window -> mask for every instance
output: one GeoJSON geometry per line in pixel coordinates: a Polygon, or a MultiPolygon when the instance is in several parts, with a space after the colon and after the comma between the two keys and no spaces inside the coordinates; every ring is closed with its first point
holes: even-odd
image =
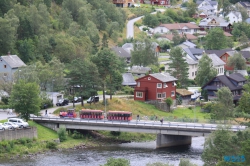
{"type": "Polygon", "coordinates": [[[171,97],[175,96],[175,91],[171,91],[171,97]]]}
{"type": "Polygon", "coordinates": [[[148,77],[148,80],[151,80],[151,77],[148,77]]]}
{"type": "Polygon", "coordinates": [[[172,82],[172,86],[176,86],[176,83],[174,82],[172,82]]]}
{"type": "Polygon", "coordinates": [[[159,98],[157,99],[162,98],[162,94],[161,93],[157,93],[157,98],[159,98]]]}
{"type": "Polygon", "coordinates": [[[7,73],[4,73],[4,77],[7,77],[7,73]]]}
{"type": "Polygon", "coordinates": [[[161,29],[161,33],[163,33],[163,29],[161,29]]]}
{"type": "Polygon", "coordinates": [[[195,71],[195,77],[197,75],[197,71],[195,71]]]}
{"type": "Polygon", "coordinates": [[[140,87],[140,82],[137,82],[137,87],[140,87]]]}
{"type": "Polygon", "coordinates": [[[194,72],[192,72],[192,76],[194,76],[194,72]]]}
{"type": "Polygon", "coordinates": [[[143,92],[136,92],[136,97],[139,98],[143,98],[143,92]]]}
{"type": "Polygon", "coordinates": [[[169,87],[167,85],[167,83],[163,83],[163,88],[169,87]]]}
{"type": "Polygon", "coordinates": [[[7,65],[4,65],[4,68],[7,68],[7,65]]]}
{"type": "Polygon", "coordinates": [[[162,83],[157,83],[157,88],[162,88],[162,83]]]}
{"type": "Polygon", "coordinates": [[[165,92],[163,93],[162,94],[162,98],[166,98],[166,92],[165,92]]]}

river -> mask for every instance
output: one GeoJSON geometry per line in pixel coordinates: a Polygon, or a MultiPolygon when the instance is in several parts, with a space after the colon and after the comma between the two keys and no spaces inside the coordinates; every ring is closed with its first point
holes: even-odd
{"type": "Polygon", "coordinates": [[[99,166],[105,164],[107,159],[111,157],[118,158],[125,158],[131,161],[130,162],[131,166],[146,166],[147,163],[153,163],[157,162],[168,163],[173,165],[178,166],[180,158],[188,158],[193,163],[199,166],[204,165],[201,159],[201,155],[203,151],[204,137],[192,137],[192,146],[187,146],[168,148],[159,149],[155,149],[157,143],[154,141],[139,143],[131,142],[133,143],[127,143],[102,147],[98,147],[85,149],[75,150],[68,150],[60,152],[51,152],[40,155],[33,158],[20,158],[13,160],[0,161],[0,166],[57,166],[74,166],[78,165],[87,166],[99,166]]]}

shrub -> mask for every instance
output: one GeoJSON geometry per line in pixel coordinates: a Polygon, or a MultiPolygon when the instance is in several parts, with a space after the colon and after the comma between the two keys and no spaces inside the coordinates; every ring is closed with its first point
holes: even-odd
{"type": "Polygon", "coordinates": [[[117,131],[111,131],[110,134],[114,136],[120,136],[121,132],[117,131]]]}
{"type": "Polygon", "coordinates": [[[51,149],[57,149],[57,143],[53,142],[50,142],[50,141],[46,143],[46,148],[51,149]]]}
{"type": "Polygon", "coordinates": [[[62,142],[67,140],[66,132],[66,128],[60,128],[57,133],[59,137],[61,143],[62,142]]]}
{"type": "Polygon", "coordinates": [[[79,132],[75,130],[74,131],[72,135],[72,136],[74,139],[78,139],[82,138],[82,134],[79,132]]]}
{"type": "Polygon", "coordinates": [[[134,93],[134,89],[128,86],[124,86],[123,88],[122,86],[122,91],[126,92],[124,93],[127,94],[133,95],[134,93]]]}

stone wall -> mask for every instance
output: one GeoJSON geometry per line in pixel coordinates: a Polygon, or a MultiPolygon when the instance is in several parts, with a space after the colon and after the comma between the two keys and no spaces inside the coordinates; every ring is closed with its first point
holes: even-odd
{"type": "MultiPolygon", "coordinates": [[[[161,101],[156,100],[152,100],[150,101],[146,101],[146,103],[150,104],[155,105],[155,107],[163,111],[170,112],[170,111],[166,103],[161,101]]],[[[176,107],[176,100],[173,100],[173,103],[170,109],[173,109],[173,107],[176,107]]]]}
{"type": "Polygon", "coordinates": [[[0,131],[0,141],[3,140],[11,140],[23,138],[31,138],[31,139],[35,137],[36,139],[37,137],[37,128],[35,127],[29,127],[31,128],[27,128],[15,130],[10,130],[0,131]]]}

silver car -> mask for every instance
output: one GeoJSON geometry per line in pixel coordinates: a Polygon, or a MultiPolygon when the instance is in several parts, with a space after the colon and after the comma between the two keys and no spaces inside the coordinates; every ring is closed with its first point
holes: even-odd
{"type": "Polygon", "coordinates": [[[11,122],[4,122],[4,125],[12,126],[12,129],[18,129],[20,127],[18,125],[11,122]]]}
{"type": "Polygon", "coordinates": [[[0,124],[0,130],[4,130],[2,131],[7,130],[8,130],[12,128],[12,126],[8,126],[1,123],[0,124]]]}

